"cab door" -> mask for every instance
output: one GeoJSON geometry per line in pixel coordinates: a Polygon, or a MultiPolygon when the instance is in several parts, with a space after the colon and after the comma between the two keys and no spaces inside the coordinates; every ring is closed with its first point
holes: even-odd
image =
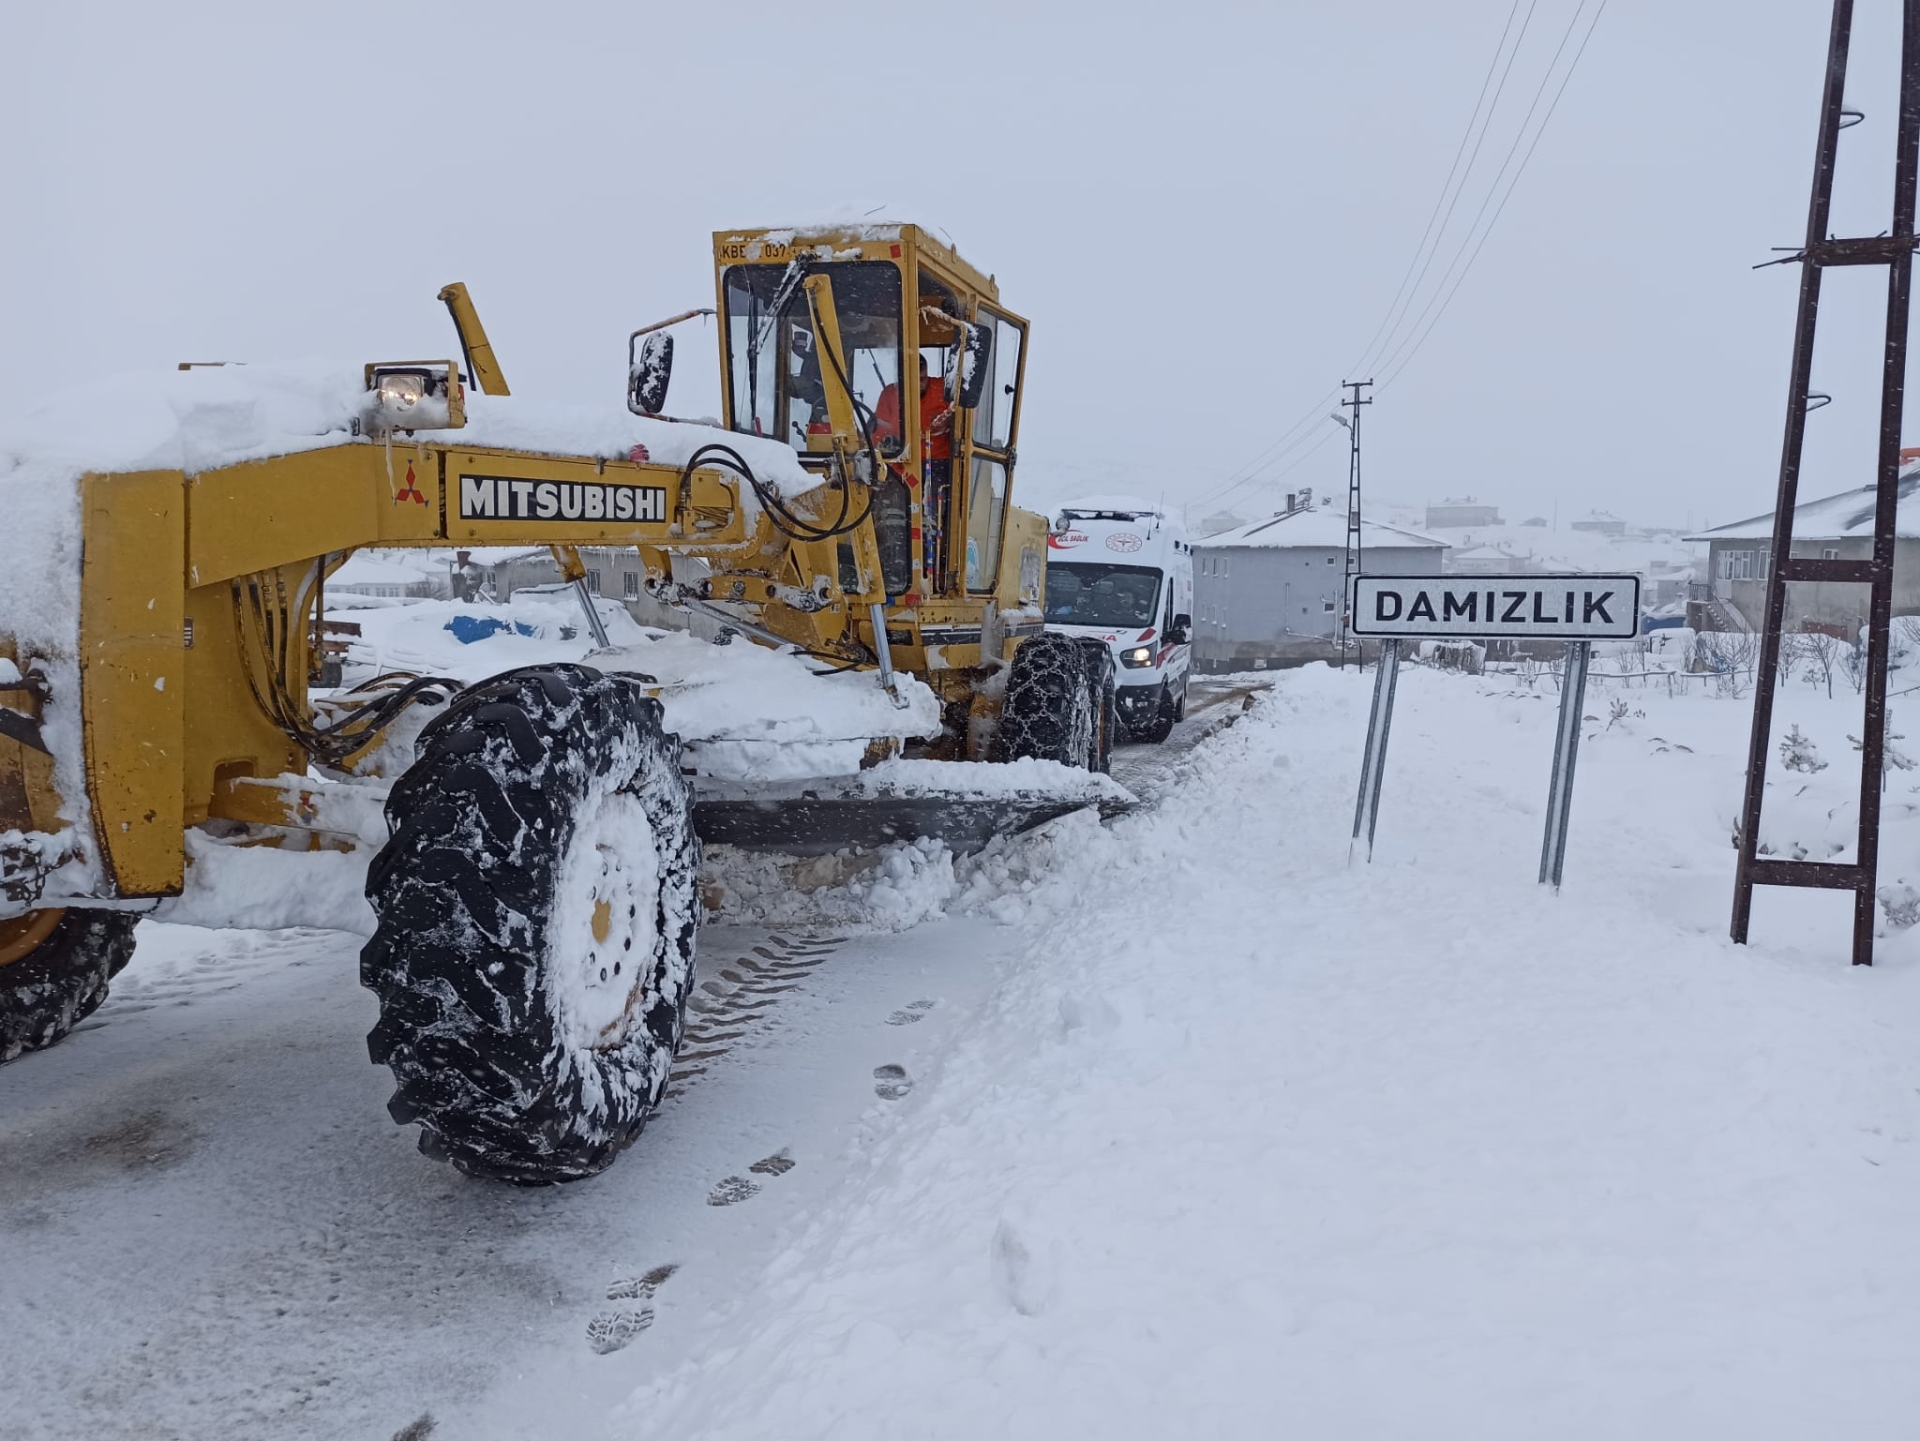
{"type": "Polygon", "coordinates": [[[990,369],[977,405],[967,418],[966,446],[967,486],[963,583],[969,593],[993,592],[998,576],[1015,455],[1026,349],[1027,322],[1000,307],[982,302],[976,306],[975,323],[986,328],[990,348],[984,362],[990,369]]]}

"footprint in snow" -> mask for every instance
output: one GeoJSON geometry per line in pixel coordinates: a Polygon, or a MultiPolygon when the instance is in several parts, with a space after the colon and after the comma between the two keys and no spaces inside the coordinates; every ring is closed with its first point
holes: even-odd
{"type": "Polygon", "coordinates": [[[588,1345],[598,1354],[609,1354],[624,1348],[649,1327],[655,1318],[651,1305],[642,1308],[607,1312],[592,1318],[587,1325],[588,1345]]]}
{"type": "Polygon", "coordinates": [[[873,1074],[876,1083],[874,1088],[877,1096],[885,1100],[899,1100],[910,1092],[914,1084],[904,1067],[897,1064],[886,1064],[875,1068],[873,1074]]]}
{"type": "Polygon", "coordinates": [[[735,1204],[750,1198],[759,1192],[760,1186],[743,1176],[729,1176],[715,1185],[710,1192],[706,1202],[711,1206],[725,1206],[735,1204]]]}
{"type": "MultiPolygon", "coordinates": [[[[714,1186],[707,1199],[709,1206],[732,1205],[750,1198],[760,1192],[761,1186],[747,1177],[735,1175],[726,1177],[714,1186]]],[[[751,1173],[771,1177],[778,1177],[791,1170],[796,1163],[784,1147],[782,1150],[752,1163],[748,1169],[751,1173]]]]}
{"type": "Polygon", "coordinates": [[[607,1300],[650,1300],[658,1288],[678,1270],[678,1263],[668,1263],[653,1268],[638,1277],[624,1278],[611,1283],[606,1294],[607,1300]]]}
{"type": "Polygon", "coordinates": [[[936,1006],[936,1002],[922,999],[911,1002],[905,1007],[895,1011],[887,1017],[887,1024],[897,1026],[913,1024],[924,1018],[925,1014],[936,1006]]]}

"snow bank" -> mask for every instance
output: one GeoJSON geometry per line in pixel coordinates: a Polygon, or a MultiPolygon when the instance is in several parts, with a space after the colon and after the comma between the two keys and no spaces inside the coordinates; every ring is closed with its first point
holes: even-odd
{"type": "Polygon", "coordinates": [[[640,671],[658,680],[668,728],[681,736],[701,774],[738,780],[766,781],[857,773],[872,740],[879,737],[922,738],[940,733],[941,707],[931,688],[909,675],[895,677],[907,707],[896,708],[871,671],[820,674],[821,662],[740,640],[721,647],[684,632],[662,632],[643,642],[591,653],[586,662],[603,669],[640,671]]]}
{"type": "Polygon", "coordinates": [[[1889,940],[1873,973],[1849,969],[1842,909],[1775,912],[1760,945],[1735,949],[1724,937],[1733,856],[1709,798],[1738,771],[1744,705],[1636,694],[1642,716],[1592,722],[1574,805],[1568,884],[1559,897],[1533,883],[1555,705],[1470,678],[1404,671],[1375,865],[1346,865],[1354,778],[1371,680],[1317,668],[1285,672],[1243,723],[1205,745],[1158,810],[1078,830],[1026,896],[1027,944],[994,996],[857,1159],[858,1180],[828,1206],[794,1219],[783,1252],[714,1313],[669,1315],[678,1360],[608,1418],[611,1434],[731,1438],[1194,1436],[1904,1437],[1920,1395],[1908,1358],[1919,1339],[1920,1235],[1910,1202],[1920,1182],[1919,940],[1889,940]]]}

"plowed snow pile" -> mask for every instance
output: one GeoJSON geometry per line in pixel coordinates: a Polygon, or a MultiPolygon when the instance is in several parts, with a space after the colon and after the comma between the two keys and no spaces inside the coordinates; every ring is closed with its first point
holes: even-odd
{"type": "MultiPolygon", "coordinates": [[[[1724,940],[1732,857],[1726,826],[1744,744],[1745,704],[1634,693],[1646,715],[1590,724],[1575,803],[1568,886],[1558,899],[1533,883],[1554,700],[1428,671],[1404,676],[1375,864],[1345,863],[1366,683],[1318,668],[1289,674],[1246,722],[1198,753],[1190,779],[1155,812],[1076,832],[1081,844],[1026,896],[1023,956],[882,1145],[872,1178],[814,1216],[731,1308],[689,1323],[679,1363],[630,1396],[611,1434],[713,1438],[1440,1437],[1907,1437],[1920,1410],[1920,1160],[1920,982],[1912,931],[1883,940],[1876,970],[1847,967],[1844,902],[1773,894],[1763,902],[1750,949],[1724,940]]],[[[1912,822],[1890,832],[1888,873],[1915,862],[1912,822]]]]}

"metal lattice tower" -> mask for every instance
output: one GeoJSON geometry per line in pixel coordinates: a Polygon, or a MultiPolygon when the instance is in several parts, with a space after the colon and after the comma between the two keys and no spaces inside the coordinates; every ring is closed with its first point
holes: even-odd
{"type": "Polygon", "coordinates": [[[1340,630],[1341,666],[1345,665],[1349,644],[1349,613],[1354,577],[1360,573],[1361,561],[1361,407],[1372,404],[1372,400],[1362,396],[1362,391],[1373,387],[1374,381],[1369,380],[1358,382],[1343,382],[1341,387],[1351,394],[1340,402],[1343,408],[1352,407],[1352,419],[1346,423],[1350,438],[1350,467],[1345,545],[1345,564],[1340,608],[1341,620],[1340,630]]]}
{"type": "Polygon", "coordinates": [[[1732,940],[1746,942],[1755,884],[1851,890],[1854,897],[1853,962],[1863,966],[1872,962],[1896,522],[1917,187],[1920,176],[1920,0],[1904,0],[1891,232],[1876,237],[1837,239],[1827,234],[1840,131],[1865,118],[1843,104],[1852,22],[1853,0],[1835,0],[1805,243],[1781,263],[1801,263],[1802,272],[1755,698],[1731,928],[1732,940]],[[1857,843],[1851,863],[1790,861],[1757,854],[1788,585],[1795,582],[1855,584],[1870,590],[1857,843]],[[1871,559],[1830,559],[1794,555],[1793,528],[1807,413],[1825,400],[1809,391],[1822,275],[1828,266],[1885,265],[1888,281],[1871,559]]]}

